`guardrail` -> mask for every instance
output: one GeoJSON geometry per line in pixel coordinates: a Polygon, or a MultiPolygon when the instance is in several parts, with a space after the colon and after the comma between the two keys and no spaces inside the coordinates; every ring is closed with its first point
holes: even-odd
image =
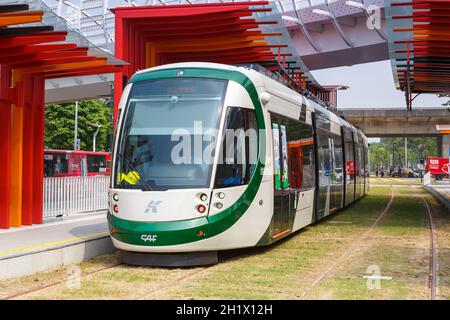
{"type": "Polygon", "coordinates": [[[61,216],[107,209],[107,198],[109,182],[109,176],[90,176],[88,177],[50,177],[44,178],[44,196],[43,203],[44,219],[61,216]]]}

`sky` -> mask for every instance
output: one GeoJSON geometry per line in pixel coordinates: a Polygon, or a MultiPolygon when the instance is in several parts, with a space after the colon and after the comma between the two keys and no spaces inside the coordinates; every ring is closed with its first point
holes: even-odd
{"type": "MultiPolygon", "coordinates": [[[[356,65],[348,67],[340,67],[311,71],[318,82],[323,85],[332,84],[338,84],[350,86],[348,90],[338,92],[338,108],[406,108],[405,98],[403,92],[395,88],[390,61],[383,61],[356,65]]],[[[413,102],[413,108],[420,107],[442,107],[441,104],[449,100],[449,98],[438,98],[436,95],[424,94],[417,97],[413,102]]]]}

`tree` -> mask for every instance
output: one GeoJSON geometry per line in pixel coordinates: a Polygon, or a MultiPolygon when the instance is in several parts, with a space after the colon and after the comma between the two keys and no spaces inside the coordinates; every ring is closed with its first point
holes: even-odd
{"type": "MultiPolygon", "coordinates": [[[[386,168],[392,165],[392,157],[394,152],[395,162],[395,166],[406,166],[405,161],[405,150],[404,145],[405,141],[403,137],[399,138],[381,138],[379,143],[371,143],[370,148],[370,159],[372,167],[380,166],[382,165],[386,168]]],[[[422,155],[424,159],[429,156],[437,156],[437,142],[435,137],[414,137],[412,138],[408,138],[408,167],[416,167],[420,162],[421,154],[419,146],[423,147],[422,155]]]]}
{"type": "Polygon", "coordinates": [[[387,168],[387,167],[389,163],[389,155],[384,145],[383,145],[379,143],[375,143],[370,145],[370,159],[371,167],[374,168],[387,168]]]}
{"type": "MultiPolygon", "coordinates": [[[[93,133],[98,129],[88,123],[100,124],[101,126],[96,139],[96,151],[110,151],[111,140],[112,114],[111,108],[101,100],[87,100],[79,103],[78,110],[78,129],[77,134],[80,141],[80,150],[92,150],[93,144],[93,133]]],[[[46,106],[45,113],[45,147],[51,149],[65,149],[69,150],[73,149],[74,143],[75,111],[75,103],[69,103],[67,104],[50,104],[46,106]]]]}

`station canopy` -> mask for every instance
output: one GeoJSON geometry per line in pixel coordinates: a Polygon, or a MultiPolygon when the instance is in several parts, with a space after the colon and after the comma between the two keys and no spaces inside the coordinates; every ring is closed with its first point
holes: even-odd
{"type": "MultiPolygon", "coordinates": [[[[35,37],[42,41],[23,40],[35,44],[45,44],[58,45],[62,46],[64,44],[78,50],[84,50],[91,59],[104,60],[104,64],[109,66],[113,65],[118,66],[126,63],[118,59],[113,55],[97,47],[81,34],[69,23],[64,19],[55,14],[45,3],[40,0],[2,0],[0,5],[2,9],[0,25],[0,39],[5,40],[15,37],[18,43],[27,37],[35,37]]],[[[34,52],[48,52],[48,50],[38,50],[39,46],[28,49],[34,52]]],[[[0,57],[6,53],[1,51],[0,57]]]]}
{"type": "Polygon", "coordinates": [[[236,65],[258,64],[292,88],[318,101],[334,107],[336,103],[336,87],[324,87],[317,82],[299,56],[293,44],[277,7],[277,2],[262,1],[242,2],[222,2],[210,3],[191,1],[187,4],[170,4],[166,1],[152,6],[127,6],[110,9],[115,15],[115,56],[130,63],[124,69],[124,79],[120,80],[116,78],[115,87],[119,87],[137,70],[170,63],[195,61],[220,63],[236,65]]]}
{"type": "Polygon", "coordinates": [[[446,95],[450,93],[450,0],[387,0],[390,7],[386,7],[387,26],[389,41],[389,52],[395,81],[397,88],[405,92],[408,108],[410,109],[414,98],[411,94],[432,93],[446,95]]]}

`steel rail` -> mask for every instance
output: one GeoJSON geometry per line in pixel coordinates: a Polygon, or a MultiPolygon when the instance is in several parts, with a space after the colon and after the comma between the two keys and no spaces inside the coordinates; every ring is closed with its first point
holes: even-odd
{"type": "Polygon", "coordinates": [[[303,295],[301,299],[303,300],[307,299],[314,289],[318,287],[323,281],[326,278],[349,258],[355,250],[356,247],[360,246],[361,242],[369,237],[373,231],[373,230],[386,215],[387,214],[394,199],[394,190],[395,189],[391,188],[391,196],[389,201],[383,210],[378,216],[376,220],[369,227],[369,229],[364,232],[361,237],[360,237],[350,245],[332,265],[328,267],[325,271],[321,273],[303,295]]]}
{"type": "Polygon", "coordinates": [[[437,272],[438,268],[438,250],[436,238],[436,228],[434,223],[431,209],[427,201],[423,195],[420,195],[425,207],[427,212],[428,224],[430,231],[430,241],[429,264],[429,274],[428,285],[430,289],[430,296],[431,300],[437,300],[437,292],[438,276],[437,272]]]}

